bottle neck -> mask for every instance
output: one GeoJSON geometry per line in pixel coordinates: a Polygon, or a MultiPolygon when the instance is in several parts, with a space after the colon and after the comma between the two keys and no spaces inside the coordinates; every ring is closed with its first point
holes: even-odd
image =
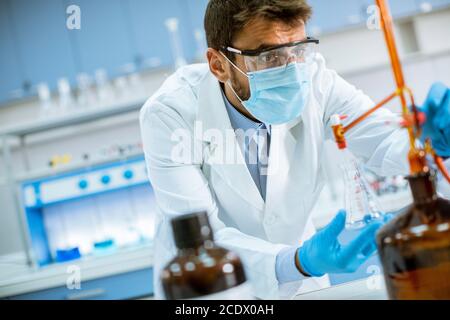
{"type": "Polygon", "coordinates": [[[192,245],[188,247],[179,247],[178,250],[178,255],[181,256],[199,255],[203,253],[208,249],[213,247],[213,242],[210,240],[206,240],[202,242],[201,242],[196,245],[192,245]]]}
{"type": "Polygon", "coordinates": [[[428,204],[435,201],[437,199],[437,195],[435,177],[436,179],[435,173],[426,173],[418,174],[408,177],[414,201],[414,203],[419,205],[428,204]]]}

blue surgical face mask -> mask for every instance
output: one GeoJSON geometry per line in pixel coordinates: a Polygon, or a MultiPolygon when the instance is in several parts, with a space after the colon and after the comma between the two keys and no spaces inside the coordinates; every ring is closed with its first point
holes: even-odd
{"type": "Polygon", "coordinates": [[[245,73],[241,70],[233,63],[227,59],[235,68],[248,77],[250,86],[250,98],[246,101],[242,101],[233,88],[230,81],[226,83],[248,111],[257,119],[265,124],[272,125],[285,124],[299,117],[304,109],[308,99],[310,90],[310,65],[305,63],[292,63],[286,66],[263,70],[249,73],[245,73]]]}

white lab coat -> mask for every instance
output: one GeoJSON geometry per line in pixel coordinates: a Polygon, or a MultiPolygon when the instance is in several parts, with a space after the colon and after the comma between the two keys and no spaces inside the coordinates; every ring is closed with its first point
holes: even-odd
{"type": "MultiPolygon", "coordinates": [[[[175,251],[170,223],[171,218],[182,213],[207,209],[215,234],[215,239],[218,244],[238,253],[244,263],[256,296],[263,299],[291,298],[297,293],[318,289],[330,285],[327,276],[279,285],[275,273],[275,264],[277,253],[286,246],[298,246],[313,235],[315,231],[310,214],[325,182],[323,163],[334,159],[322,159],[325,139],[333,139],[328,121],[332,114],[346,114],[352,119],[375,104],[372,100],[326,67],[323,57],[318,55],[313,69],[310,97],[306,107],[300,118],[288,124],[273,127],[270,151],[266,203],[262,198],[246,166],[236,140],[232,146],[237,152],[238,164],[224,164],[214,159],[230,152],[229,146],[225,151],[218,142],[210,136],[194,133],[194,125],[200,123],[204,132],[210,129],[225,136],[232,129],[222,96],[219,83],[209,70],[206,64],[192,65],[180,69],[166,80],[162,87],[145,103],[140,116],[141,130],[149,177],[154,189],[159,209],[155,234],[154,271],[155,298],[164,298],[159,278],[161,270],[174,255],[175,251]],[[173,161],[173,153],[181,145],[190,149],[192,159],[173,161]],[[174,139],[173,134],[182,129],[192,141],[181,141],[174,139]]],[[[347,134],[349,149],[366,163],[369,168],[382,175],[408,174],[407,156],[408,138],[405,131],[386,126],[385,122],[397,117],[387,110],[380,110],[347,134]]]]}

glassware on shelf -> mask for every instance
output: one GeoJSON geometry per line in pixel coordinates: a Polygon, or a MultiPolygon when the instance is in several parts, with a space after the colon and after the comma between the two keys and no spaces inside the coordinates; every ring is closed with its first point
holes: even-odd
{"type": "Polygon", "coordinates": [[[74,101],[71,90],[70,84],[67,78],[60,78],[57,83],[59,98],[59,110],[62,114],[67,112],[69,108],[73,106],[74,101]]]}
{"type": "Polygon", "coordinates": [[[143,95],[144,93],[144,88],[142,79],[139,73],[135,64],[133,63],[126,63],[122,68],[123,73],[126,75],[127,80],[127,84],[129,87],[126,93],[128,93],[130,97],[134,97],[138,96],[139,97],[143,95]]]}
{"type": "Polygon", "coordinates": [[[114,89],[116,94],[116,98],[119,100],[125,100],[129,98],[130,91],[129,87],[129,83],[127,77],[125,76],[120,76],[114,79],[114,89]]]}
{"type": "Polygon", "coordinates": [[[108,78],[107,70],[103,69],[97,69],[95,72],[95,80],[97,89],[97,93],[98,97],[100,103],[105,103],[110,101],[113,100],[114,91],[108,78]]]}
{"type": "Polygon", "coordinates": [[[51,99],[51,95],[49,87],[47,83],[39,83],[37,86],[37,90],[40,103],[40,110],[39,112],[41,117],[48,117],[54,111],[54,107],[53,103],[51,99]]]}
{"type": "Polygon", "coordinates": [[[175,68],[177,69],[187,64],[186,59],[185,60],[179,33],[179,20],[176,18],[170,18],[165,21],[165,25],[168,31],[169,31],[172,50],[175,63],[175,68]]]}
{"type": "Polygon", "coordinates": [[[92,107],[95,105],[97,98],[96,100],[96,95],[93,89],[93,83],[92,79],[88,74],[84,73],[80,73],[77,77],[78,87],[79,92],[78,93],[78,104],[83,107],[92,107]]]}
{"type": "Polygon", "coordinates": [[[367,224],[382,217],[382,213],[379,209],[376,196],[371,187],[363,175],[363,171],[356,158],[347,156],[341,165],[341,167],[344,177],[344,194],[345,208],[347,212],[346,227],[348,229],[358,229],[363,227],[367,224]]]}

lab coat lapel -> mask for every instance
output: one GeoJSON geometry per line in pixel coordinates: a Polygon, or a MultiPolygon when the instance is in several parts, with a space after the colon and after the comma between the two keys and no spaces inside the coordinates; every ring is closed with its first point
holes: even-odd
{"type": "Polygon", "coordinates": [[[289,171],[294,160],[295,151],[297,144],[297,139],[292,132],[295,126],[300,125],[300,119],[286,125],[272,126],[271,137],[271,141],[268,172],[267,182],[266,203],[266,211],[271,212],[278,212],[289,205],[286,200],[286,193],[290,179],[289,178],[289,171]]]}
{"type": "Polygon", "coordinates": [[[203,134],[195,136],[199,139],[208,144],[206,152],[207,161],[211,164],[211,168],[215,170],[227,183],[232,189],[244,199],[260,211],[264,210],[264,202],[257,187],[254,182],[248,170],[243,156],[232,127],[223,99],[219,82],[213,75],[208,74],[200,86],[199,95],[199,108],[197,118],[197,124],[202,127],[203,134]]]}

